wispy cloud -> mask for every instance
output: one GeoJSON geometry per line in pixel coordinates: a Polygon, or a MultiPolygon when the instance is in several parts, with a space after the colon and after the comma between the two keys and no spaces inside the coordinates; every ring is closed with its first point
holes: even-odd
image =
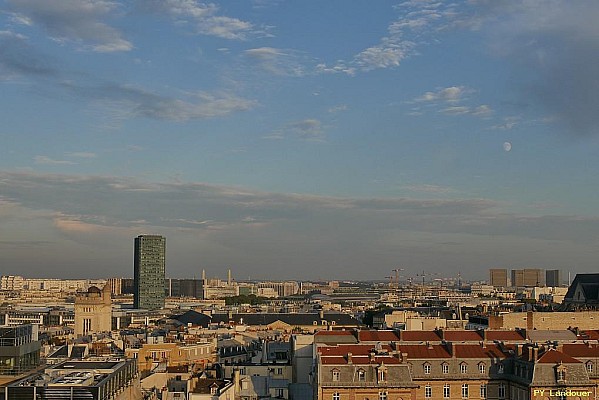
{"type": "Polygon", "coordinates": [[[257,27],[253,23],[236,18],[227,16],[219,15],[219,8],[216,4],[210,3],[204,3],[194,0],[137,0],[137,7],[142,11],[168,15],[179,22],[187,23],[192,26],[196,33],[206,35],[214,36],[226,39],[235,40],[245,40],[255,36],[267,36],[266,29],[257,27]]]}
{"type": "Polygon", "coordinates": [[[324,134],[322,124],[320,120],[314,119],[304,119],[304,120],[292,122],[287,127],[289,130],[300,138],[305,140],[316,141],[324,141],[324,134]]]}
{"type": "Polygon", "coordinates": [[[260,48],[253,48],[244,51],[245,56],[259,65],[263,69],[275,75],[300,77],[306,75],[306,69],[299,60],[299,56],[296,51],[278,49],[270,47],[262,47],[260,48]]]}
{"type": "Polygon", "coordinates": [[[77,158],[88,159],[96,158],[97,156],[97,154],[96,153],[88,152],[73,152],[67,154],[68,156],[77,158]]]}
{"type": "Polygon", "coordinates": [[[6,30],[0,31],[0,80],[10,80],[30,76],[41,78],[49,77],[57,75],[57,71],[50,63],[48,59],[31,48],[25,35],[6,30]]]}
{"type": "Polygon", "coordinates": [[[417,54],[417,48],[426,45],[434,34],[453,23],[453,19],[456,15],[455,4],[436,1],[406,1],[395,7],[396,11],[402,14],[387,27],[387,35],[381,38],[379,42],[361,51],[350,60],[338,60],[332,63],[321,63],[317,65],[316,72],[323,73],[344,73],[352,76],[361,71],[365,72],[378,69],[398,68],[404,60],[417,54]]]}
{"type": "Polygon", "coordinates": [[[9,5],[14,13],[13,21],[19,22],[26,25],[37,25],[45,29],[52,39],[61,42],[69,42],[77,44],[83,49],[88,49],[99,52],[130,51],[133,47],[132,43],[125,39],[119,30],[109,25],[105,20],[115,15],[119,8],[119,4],[113,1],[71,0],[52,1],[40,0],[8,0],[9,5]]]}
{"type": "Polygon", "coordinates": [[[182,98],[170,97],[133,86],[112,84],[106,84],[95,86],[85,86],[70,82],[63,82],[62,87],[66,90],[82,97],[99,102],[107,101],[109,105],[114,105],[114,102],[118,102],[118,111],[123,118],[141,117],[177,121],[184,121],[223,116],[236,111],[243,111],[253,108],[257,103],[253,100],[243,98],[226,91],[216,92],[206,92],[184,93],[182,98]]]}

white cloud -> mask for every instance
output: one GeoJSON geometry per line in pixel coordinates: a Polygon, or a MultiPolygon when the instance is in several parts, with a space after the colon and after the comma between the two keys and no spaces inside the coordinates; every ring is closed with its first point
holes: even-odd
{"type": "Polygon", "coordinates": [[[89,49],[100,52],[130,51],[133,47],[132,43],[123,38],[121,32],[103,21],[113,14],[119,7],[118,3],[112,1],[96,0],[64,0],[58,1],[36,0],[9,0],[9,4],[14,11],[14,20],[27,25],[38,25],[45,29],[52,38],[61,42],[73,42],[85,49],[89,49]]]}
{"type": "Polygon", "coordinates": [[[252,23],[238,19],[233,17],[218,15],[219,8],[216,4],[210,3],[204,3],[194,0],[138,0],[137,4],[140,9],[157,13],[166,13],[176,20],[188,22],[192,24],[198,34],[214,36],[226,39],[237,40],[246,40],[252,36],[267,35],[265,30],[255,27],[252,23]]]}
{"type": "Polygon", "coordinates": [[[50,157],[38,155],[34,157],[34,160],[35,164],[46,165],[74,165],[75,163],[71,161],[65,160],[58,160],[50,158],[50,157]]]}
{"type": "Polygon", "coordinates": [[[416,102],[432,102],[443,101],[452,103],[456,103],[462,101],[466,95],[473,93],[473,90],[464,86],[449,86],[451,87],[441,88],[436,91],[430,91],[415,99],[416,102]]]}

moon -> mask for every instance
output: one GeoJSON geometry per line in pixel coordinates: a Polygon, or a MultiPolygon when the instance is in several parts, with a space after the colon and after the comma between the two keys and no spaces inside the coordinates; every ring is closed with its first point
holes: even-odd
{"type": "Polygon", "coordinates": [[[511,143],[506,141],[506,142],[503,143],[503,147],[504,151],[508,152],[512,149],[512,145],[511,143]]]}

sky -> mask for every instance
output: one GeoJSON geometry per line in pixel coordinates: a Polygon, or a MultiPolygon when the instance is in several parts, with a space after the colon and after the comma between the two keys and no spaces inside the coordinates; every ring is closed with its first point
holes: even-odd
{"type": "Polygon", "coordinates": [[[379,1],[365,0],[247,0],[212,2],[189,0],[0,0],[0,275],[67,278],[133,276],[133,238],[141,234],[161,234],[167,237],[167,277],[225,277],[229,267],[235,279],[383,279],[399,268],[404,278],[423,274],[438,278],[488,279],[488,268],[561,268],[565,273],[597,272],[599,252],[599,2],[546,0],[379,1]]]}

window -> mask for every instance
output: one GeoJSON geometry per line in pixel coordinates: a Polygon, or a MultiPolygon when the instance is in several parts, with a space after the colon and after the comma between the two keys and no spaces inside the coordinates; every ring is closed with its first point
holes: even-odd
{"type": "Polygon", "coordinates": [[[277,389],[277,397],[279,398],[283,398],[284,396],[284,389],[277,389]]]}
{"type": "Polygon", "coordinates": [[[442,366],[442,373],[444,374],[448,374],[449,372],[449,365],[447,363],[443,363],[442,366]]]}
{"type": "Polygon", "coordinates": [[[425,363],[423,366],[424,375],[425,374],[430,374],[431,372],[431,365],[429,363],[425,363]]]}
{"type": "Polygon", "coordinates": [[[449,384],[445,384],[443,387],[443,398],[450,398],[450,386],[449,384]]]}
{"type": "Polygon", "coordinates": [[[338,392],[334,392],[332,396],[332,400],[340,400],[340,393],[338,392]]]}
{"type": "Polygon", "coordinates": [[[379,393],[379,400],[387,400],[387,397],[388,395],[386,391],[382,391],[380,392],[379,393]]]}
{"type": "Polygon", "coordinates": [[[504,372],[504,368],[503,364],[499,363],[497,368],[498,374],[503,374],[504,372]]]}
{"type": "Polygon", "coordinates": [[[469,385],[467,384],[462,384],[461,390],[462,398],[468,398],[469,392],[469,385]]]}
{"type": "Polygon", "coordinates": [[[425,398],[432,398],[432,389],[431,385],[426,385],[425,388],[425,398]]]}
{"type": "Polygon", "coordinates": [[[377,371],[378,381],[385,381],[386,379],[386,368],[382,367],[379,367],[377,371]]]}
{"type": "Polygon", "coordinates": [[[210,389],[212,395],[218,394],[217,393],[217,388],[218,390],[217,386],[212,386],[210,389]]]}
{"type": "Polygon", "coordinates": [[[564,381],[566,377],[566,373],[565,369],[558,369],[557,372],[557,380],[560,381],[564,381]]]}
{"type": "Polygon", "coordinates": [[[506,391],[505,384],[503,383],[499,383],[498,388],[498,397],[501,399],[505,399],[505,395],[506,391]]]}
{"type": "Polygon", "coordinates": [[[335,381],[339,381],[340,379],[340,371],[335,369],[336,370],[332,370],[332,380],[335,381]]]}
{"type": "Polygon", "coordinates": [[[485,384],[481,384],[480,389],[480,398],[485,399],[486,399],[487,395],[487,385],[485,384]]]}
{"type": "Polygon", "coordinates": [[[276,374],[278,375],[282,375],[283,373],[283,368],[277,368],[276,374]]]}
{"type": "Polygon", "coordinates": [[[467,372],[467,364],[465,363],[461,363],[460,366],[460,371],[462,374],[466,374],[467,372]]]}
{"type": "Polygon", "coordinates": [[[478,365],[479,373],[484,374],[486,371],[486,365],[483,363],[479,363],[478,365]]]}
{"type": "Polygon", "coordinates": [[[592,373],[593,373],[593,363],[590,361],[586,363],[586,369],[589,374],[592,373]]]}
{"type": "Polygon", "coordinates": [[[359,369],[357,373],[359,382],[360,381],[365,381],[366,377],[366,374],[364,370],[363,369],[359,369]]]}

